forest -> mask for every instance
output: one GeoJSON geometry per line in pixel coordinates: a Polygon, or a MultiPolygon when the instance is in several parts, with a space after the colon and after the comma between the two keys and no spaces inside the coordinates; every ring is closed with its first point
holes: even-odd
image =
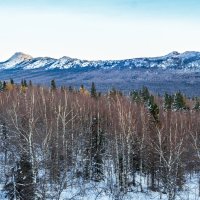
{"type": "Polygon", "coordinates": [[[166,94],[162,95],[154,94],[145,87],[126,94],[114,88],[105,93],[99,93],[94,83],[91,84],[91,88],[87,89],[82,84],[78,90],[70,86],[56,87],[56,80],[51,80],[51,87],[35,85],[30,81],[22,80],[21,84],[15,84],[13,79],[0,82],[0,184],[2,188],[2,194],[5,199],[16,200],[40,200],[51,199],[55,200],[66,199],[80,199],[89,191],[96,191],[94,199],[100,199],[103,195],[116,200],[124,199],[128,193],[145,193],[149,191],[154,192],[158,195],[157,199],[176,200],[186,188],[187,180],[195,177],[197,189],[195,193],[195,198],[188,197],[187,199],[199,199],[200,193],[200,99],[196,97],[187,97],[179,91],[174,94],[166,94]],[[64,191],[71,190],[70,194],[64,191]]]}

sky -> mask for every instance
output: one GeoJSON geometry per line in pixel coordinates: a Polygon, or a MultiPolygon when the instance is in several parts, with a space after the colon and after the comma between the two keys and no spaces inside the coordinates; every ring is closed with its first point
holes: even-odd
{"type": "Polygon", "coordinates": [[[16,52],[22,52],[35,57],[47,56],[57,58],[64,56],[89,60],[122,59],[140,57],[148,57],[164,55],[174,51],[184,52],[185,51],[200,51],[200,0],[0,0],[0,61],[4,61],[16,52]]]}

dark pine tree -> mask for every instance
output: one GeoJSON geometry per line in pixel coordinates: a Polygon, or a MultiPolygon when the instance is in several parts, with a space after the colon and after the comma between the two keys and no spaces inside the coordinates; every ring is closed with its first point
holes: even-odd
{"type": "Polygon", "coordinates": [[[0,92],[4,91],[3,90],[3,84],[0,80],[0,92]]]}
{"type": "Polygon", "coordinates": [[[176,110],[183,110],[187,109],[186,103],[184,97],[180,91],[178,92],[174,95],[173,108],[176,110]]]}
{"type": "Polygon", "coordinates": [[[144,102],[148,102],[149,98],[150,98],[150,94],[148,88],[144,86],[143,86],[139,93],[141,97],[141,98],[144,102]]]}
{"type": "Polygon", "coordinates": [[[25,152],[24,154],[21,155],[21,157],[19,163],[17,163],[17,167],[12,169],[11,175],[4,187],[4,189],[6,193],[6,197],[7,197],[11,200],[33,200],[35,196],[35,186],[33,180],[32,167],[30,162],[29,161],[28,157],[25,152]]]}
{"type": "Polygon", "coordinates": [[[92,82],[91,91],[91,97],[93,98],[97,98],[97,93],[96,88],[94,82],[92,82]]]}
{"type": "Polygon", "coordinates": [[[3,85],[3,90],[5,91],[7,87],[7,84],[4,80],[3,85]]]}
{"type": "Polygon", "coordinates": [[[24,78],[23,86],[26,87],[27,87],[27,82],[24,78]]]}
{"type": "Polygon", "coordinates": [[[21,86],[23,87],[27,87],[27,81],[24,79],[22,79],[21,82],[21,86]]]}
{"type": "Polygon", "coordinates": [[[10,82],[10,84],[14,85],[14,81],[11,77],[10,82]]]}
{"type": "Polygon", "coordinates": [[[197,110],[196,111],[200,110],[200,103],[198,99],[199,98],[195,98],[195,104],[193,108],[193,110],[197,110]]]}
{"type": "Polygon", "coordinates": [[[56,90],[56,83],[54,79],[52,80],[51,81],[51,90],[56,90]]]}
{"type": "Polygon", "coordinates": [[[164,109],[166,110],[170,110],[172,108],[173,100],[173,96],[172,96],[167,93],[165,93],[164,98],[164,109]]]}
{"type": "Polygon", "coordinates": [[[132,100],[136,102],[140,102],[141,100],[141,98],[139,92],[137,90],[133,90],[130,94],[132,100]]]}
{"type": "Polygon", "coordinates": [[[119,164],[118,168],[119,167],[118,171],[119,170],[118,176],[119,182],[119,187],[122,192],[125,188],[123,188],[124,184],[124,170],[123,159],[122,155],[119,155],[119,161],[118,159],[119,164]]]}
{"type": "Polygon", "coordinates": [[[152,94],[149,98],[148,103],[148,108],[150,113],[154,119],[157,124],[159,121],[159,108],[157,104],[156,104],[154,100],[154,96],[152,94]]]}
{"type": "Polygon", "coordinates": [[[32,87],[32,82],[33,81],[29,80],[29,87],[32,87]]]}
{"type": "Polygon", "coordinates": [[[69,92],[73,92],[73,90],[72,86],[69,86],[68,90],[69,92]]]}
{"type": "Polygon", "coordinates": [[[93,117],[91,126],[89,143],[87,148],[86,149],[85,153],[86,157],[85,162],[83,175],[86,180],[90,179],[97,182],[103,179],[104,174],[103,173],[103,163],[104,143],[104,133],[102,129],[100,127],[100,122],[98,118],[97,117],[93,117]]]}
{"type": "Polygon", "coordinates": [[[80,88],[81,90],[85,90],[85,88],[83,84],[81,84],[80,88]]]}
{"type": "Polygon", "coordinates": [[[94,117],[92,121],[91,132],[91,151],[92,165],[91,163],[92,169],[92,179],[95,181],[100,181],[103,177],[103,158],[102,153],[103,155],[104,147],[103,143],[104,137],[103,131],[100,127],[100,120],[98,117],[94,117]]]}

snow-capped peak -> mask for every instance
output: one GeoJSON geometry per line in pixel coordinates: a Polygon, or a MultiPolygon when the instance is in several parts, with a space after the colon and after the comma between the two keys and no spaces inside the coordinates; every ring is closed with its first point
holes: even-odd
{"type": "Polygon", "coordinates": [[[2,63],[4,67],[5,68],[7,69],[12,68],[18,64],[19,64],[25,61],[33,59],[32,58],[32,56],[25,54],[21,52],[18,52],[16,53],[10,58],[6,61],[2,63]]]}
{"type": "Polygon", "coordinates": [[[174,51],[170,53],[166,56],[176,56],[180,55],[180,53],[176,51],[174,51]]]}
{"type": "Polygon", "coordinates": [[[21,52],[17,52],[8,60],[18,59],[25,60],[29,60],[33,58],[33,57],[27,54],[25,54],[21,52]]]}
{"type": "Polygon", "coordinates": [[[74,61],[78,59],[74,59],[70,57],[64,56],[54,62],[51,66],[46,69],[56,69],[54,68],[62,69],[66,69],[70,68],[73,64],[74,61]]]}
{"type": "Polygon", "coordinates": [[[60,60],[66,60],[66,61],[70,60],[74,60],[75,59],[67,56],[64,56],[59,59],[60,60]]]}

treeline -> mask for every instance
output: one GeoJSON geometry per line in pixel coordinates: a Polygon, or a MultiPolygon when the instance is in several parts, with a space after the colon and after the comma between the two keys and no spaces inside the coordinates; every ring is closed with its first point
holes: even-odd
{"type": "Polygon", "coordinates": [[[59,199],[63,191],[70,187],[79,188],[81,192],[76,195],[83,195],[87,184],[93,182],[102,184],[102,191],[118,199],[126,193],[135,191],[135,187],[140,192],[144,192],[144,176],[148,190],[159,192],[161,198],[163,193],[167,195],[169,200],[174,200],[179,192],[183,189],[188,174],[199,174],[200,159],[200,115],[198,98],[189,99],[179,92],[173,95],[167,94],[162,97],[152,95],[145,86],[140,90],[131,92],[129,96],[125,96],[119,91],[114,88],[106,94],[98,93],[93,82],[89,91],[82,85],[79,90],[63,86],[58,88],[55,81],[51,80],[51,87],[34,86],[23,79],[21,84],[15,84],[13,80],[9,82],[1,82],[0,103],[1,144],[0,149],[1,161],[1,181],[4,185],[4,190],[8,199],[59,199]]]}

